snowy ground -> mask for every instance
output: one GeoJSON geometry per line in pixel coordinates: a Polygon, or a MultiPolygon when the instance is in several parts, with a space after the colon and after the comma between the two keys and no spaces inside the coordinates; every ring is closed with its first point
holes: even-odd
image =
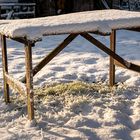
{"type": "MultiPolygon", "coordinates": [[[[106,94],[97,93],[93,93],[92,96],[85,95],[79,96],[70,95],[65,93],[65,97],[69,99],[67,104],[60,103],[64,98],[60,96],[56,97],[49,97],[41,102],[36,100],[36,115],[38,123],[36,127],[29,127],[25,115],[21,115],[25,110],[25,105],[20,102],[18,107],[14,103],[7,106],[5,105],[1,97],[0,102],[0,133],[1,139],[48,139],[77,139],[106,140],[110,139],[115,140],[115,139],[138,140],[140,139],[140,93],[139,89],[140,83],[140,75],[137,73],[119,68],[117,68],[116,75],[116,82],[119,82],[118,85],[127,85],[127,88],[122,91],[117,89],[114,93],[106,92],[106,94]]],[[[76,40],[75,40],[58,56],[41,71],[35,76],[34,81],[35,85],[42,86],[48,84],[63,82],[82,81],[90,83],[101,82],[104,84],[108,83],[108,78],[109,60],[108,56],[79,36],[76,40]]],[[[139,64],[140,60],[139,50],[140,44],[140,34],[132,31],[130,36],[129,31],[119,31],[117,34],[117,52],[126,59],[131,60],[137,64],[139,64]]],[[[8,41],[9,67],[9,72],[18,78],[24,75],[24,48],[22,45],[15,42],[8,41]]],[[[33,63],[36,64],[62,40],[67,36],[54,36],[44,38],[43,42],[39,42],[33,50],[33,63]]],[[[99,39],[109,46],[109,37],[103,37],[95,36],[99,39]]],[[[0,62],[0,87],[2,84],[2,74],[1,59],[0,62]]]]}

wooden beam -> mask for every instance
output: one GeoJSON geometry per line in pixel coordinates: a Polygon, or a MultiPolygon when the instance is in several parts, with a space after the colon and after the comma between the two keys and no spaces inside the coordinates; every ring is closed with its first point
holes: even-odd
{"type": "Polygon", "coordinates": [[[76,34],[70,34],[61,44],[46,56],[40,63],[36,66],[35,67],[33,70],[33,75],[37,74],[43,67],[47,64],[56,56],[71,42],[79,35],[76,34]]]}
{"type": "MultiPolygon", "coordinates": [[[[114,60],[114,65],[119,66],[117,67],[121,67],[127,69],[128,69],[127,67],[123,65],[119,62],[116,60],[114,60]]],[[[131,63],[132,66],[136,64],[131,63]]],[[[135,71],[136,70],[130,69],[129,70],[135,71]]],[[[140,68],[140,66],[137,67],[140,68]]]]}
{"type": "Polygon", "coordinates": [[[130,28],[125,30],[128,30],[138,32],[140,32],[140,27],[138,28],[130,28]]]}
{"type": "Polygon", "coordinates": [[[4,86],[4,97],[6,104],[9,103],[10,103],[9,88],[8,84],[6,83],[5,74],[6,73],[8,73],[8,63],[7,54],[7,50],[6,37],[3,35],[1,35],[1,40],[2,54],[2,63],[3,67],[2,65],[3,70],[3,74],[4,86]]]}
{"type": "MultiPolygon", "coordinates": [[[[109,77],[109,82],[110,86],[113,86],[115,83],[115,69],[114,60],[112,56],[110,56],[110,64],[109,77]]],[[[117,31],[113,30],[110,36],[110,51],[111,49],[114,53],[116,50],[116,32],[117,31]]]]}
{"type": "Polygon", "coordinates": [[[6,82],[10,87],[16,91],[21,94],[25,94],[26,92],[26,87],[24,83],[22,83],[16,79],[6,73],[5,74],[5,78],[6,82]]]}
{"type": "Polygon", "coordinates": [[[18,37],[20,38],[11,38],[11,39],[23,44],[27,45],[27,47],[29,43],[32,47],[36,45],[34,44],[38,41],[34,41],[28,40],[27,39],[23,37],[18,37]]]}
{"type": "MultiPolygon", "coordinates": [[[[30,40],[25,37],[14,37],[6,36],[6,38],[8,38],[23,44],[28,46],[29,43],[32,47],[34,47],[36,42],[42,41],[42,38],[38,38],[34,40],[30,40]]],[[[2,34],[1,33],[1,35],[2,35],[2,34]]]]}
{"type": "MultiPolygon", "coordinates": [[[[60,45],[56,48],[45,57],[38,65],[34,67],[33,72],[33,77],[35,75],[47,64],[57,55],[71,42],[79,35],[77,34],[71,34],[60,44],[58,44],[60,45]]],[[[21,80],[23,82],[25,82],[26,81],[24,76],[21,80]]]]}
{"type": "Polygon", "coordinates": [[[116,60],[114,60],[114,65],[127,69],[127,67],[126,67],[116,60]]]}
{"type": "Polygon", "coordinates": [[[28,118],[29,120],[33,120],[34,118],[34,100],[33,85],[33,80],[32,65],[32,47],[29,43],[28,45],[29,46],[25,45],[25,57],[26,73],[26,86],[27,100],[27,104],[28,118]]]}
{"type": "Polygon", "coordinates": [[[119,62],[125,67],[130,70],[137,71],[135,72],[140,72],[140,66],[137,65],[129,62],[125,60],[117,54],[111,50],[99,41],[87,33],[81,33],[80,35],[96,46],[100,49],[106,53],[119,62]]]}

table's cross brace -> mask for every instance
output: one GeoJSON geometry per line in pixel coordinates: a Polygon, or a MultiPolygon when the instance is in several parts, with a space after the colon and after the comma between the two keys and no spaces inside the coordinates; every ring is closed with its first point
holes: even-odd
{"type": "Polygon", "coordinates": [[[10,75],[6,73],[4,73],[6,83],[13,89],[17,92],[21,94],[26,95],[25,92],[26,94],[26,86],[23,82],[22,84],[21,82],[10,75]]]}
{"type": "Polygon", "coordinates": [[[85,33],[81,33],[80,35],[93,44],[106,53],[122,65],[127,69],[132,70],[138,72],[140,72],[140,66],[137,65],[132,63],[125,60],[113,51],[99,41],[90,35],[91,34],[85,33]]]}
{"type": "MultiPolygon", "coordinates": [[[[67,46],[69,45],[67,44],[69,44],[79,35],[77,34],[70,34],[63,42],[58,45],[58,47],[57,47],[51,52],[46,56],[45,57],[39,64],[36,64],[38,65],[34,67],[33,72],[33,76],[34,76],[47,64],[56,56],[67,46]]],[[[25,83],[26,78],[24,77],[20,80],[25,83]]]]}

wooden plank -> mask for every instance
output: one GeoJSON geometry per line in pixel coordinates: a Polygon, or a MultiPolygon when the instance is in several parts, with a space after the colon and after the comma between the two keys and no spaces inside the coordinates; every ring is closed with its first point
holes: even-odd
{"type": "MultiPolygon", "coordinates": [[[[115,83],[115,69],[114,60],[110,55],[110,64],[109,77],[109,82],[110,86],[113,86],[115,83]]],[[[116,32],[117,31],[113,30],[110,36],[110,48],[114,53],[116,50],[116,32]]]]}
{"type": "MultiPolygon", "coordinates": [[[[127,67],[123,65],[119,62],[116,60],[114,60],[114,65],[119,66],[117,67],[121,67],[127,69],[129,69],[127,67]]],[[[137,73],[139,71],[140,67],[140,66],[139,66],[135,64],[131,63],[131,69],[128,70],[136,71],[133,69],[136,68],[138,69],[137,73]]]]}
{"type": "Polygon", "coordinates": [[[27,45],[27,47],[29,43],[31,46],[35,46],[35,44],[37,41],[41,41],[39,40],[34,41],[28,40],[27,39],[23,37],[18,37],[20,38],[16,37],[18,38],[11,38],[11,39],[23,44],[27,45]]]}
{"type": "Polygon", "coordinates": [[[3,69],[3,73],[4,87],[4,99],[7,105],[7,103],[10,103],[9,88],[8,84],[6,83],[5,74],[6,73],[8,73],[8,63],[7,54],[7,50],[6,37],[3,35],[1,35],[1,39],[2,53],[2,63],[3,67],[2,65],[3,69]]]}
{"type": "Polygon", "coordinates": [[[27,47],[25,44],[25,56],[26,72],[26,84],[27,100],[27,104],[28,118],[29,120],[33,120],[34,118],[34,100],[33,85],[33,80],[32,65],[32,47],[29,43],[27,47]]]}
{"type": "Polygon", "coordinates": [[[140,72],[140,66],[132,63],[129,64],[131,64],[129,68],[128,69],[136,72],[140,72]]]}
{"type": "Polygon", "coordinates": [[[30,46],[34,47],[36,42],[42,41],[42,38],[38,38],[34,40],[30,40],[25,37],[14,37],[6,36],[6,38],[8,38],[23,44],[27,46],[28,46],[29,43],[30,45],[30,46]]]}
{"type": "Polygon", "coordinates": [[[117,54],[111,50],[99,41],[87,33],[81,33],[80,35],[96,46],[103,51],[119,62],[125,67],[130,70],[137,71],[135,72],[140,72],[140,66],[137,65],[129,62],[125,60],[117,54]]]}
{"type": "Polygon", "coordinates": [[[125,30],[128,30],[138,32],[140,32],[140,27],[138,28],[130,28],[125,30]]]}
{"type": "MultiPolygon", "coordinates": [[[[36,66],[35,67],[33,70],[33,77],[35,75],[47,64],[57,55],[71,42],[79,35],[77,34],[71,34],[60,44],[58,44],[60,45],[56,48],[50,53],[36,66]]],[[[24,82],[25,82],[25,77],[23,77],[21,81],[24,82]]]]}
{"type": "Polygon", "coordinates": [[[16,79],[6,73],[5,74],[5,78],[6,82],[10,87],[16,91],[21,94],[25,94],[26,92],[26,88],[24,83],[22,83],[16,79]]]}
{"type": "Polygon", "coordinates": [[[116,60],[114,60],[114,65],[124,68],[128,69],[126,68],[128,67],[126,67],[116,60]]]}

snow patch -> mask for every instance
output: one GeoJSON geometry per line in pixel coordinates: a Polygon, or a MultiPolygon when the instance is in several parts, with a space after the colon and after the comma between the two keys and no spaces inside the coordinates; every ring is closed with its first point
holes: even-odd
{"type": "Polygon", "coordinates": [[[43,35],[62,34],[71,33],[88,32],[92,32],[97,31],[101,33],[107,34],[111,33],[112,28],[113,29],[119,29],[135,27],[140,27],[140,16],[139,12],[135,12],[119,10],[100,10],[96,11],[91,11],[75,13],[57,16],[48,17],[32,19],[14,20],[6,20],[8,21],[1,20],[0,23],[0,33],[12,37],[25,37],[30,40],[36,40],[41,39],[43,35]]]}

